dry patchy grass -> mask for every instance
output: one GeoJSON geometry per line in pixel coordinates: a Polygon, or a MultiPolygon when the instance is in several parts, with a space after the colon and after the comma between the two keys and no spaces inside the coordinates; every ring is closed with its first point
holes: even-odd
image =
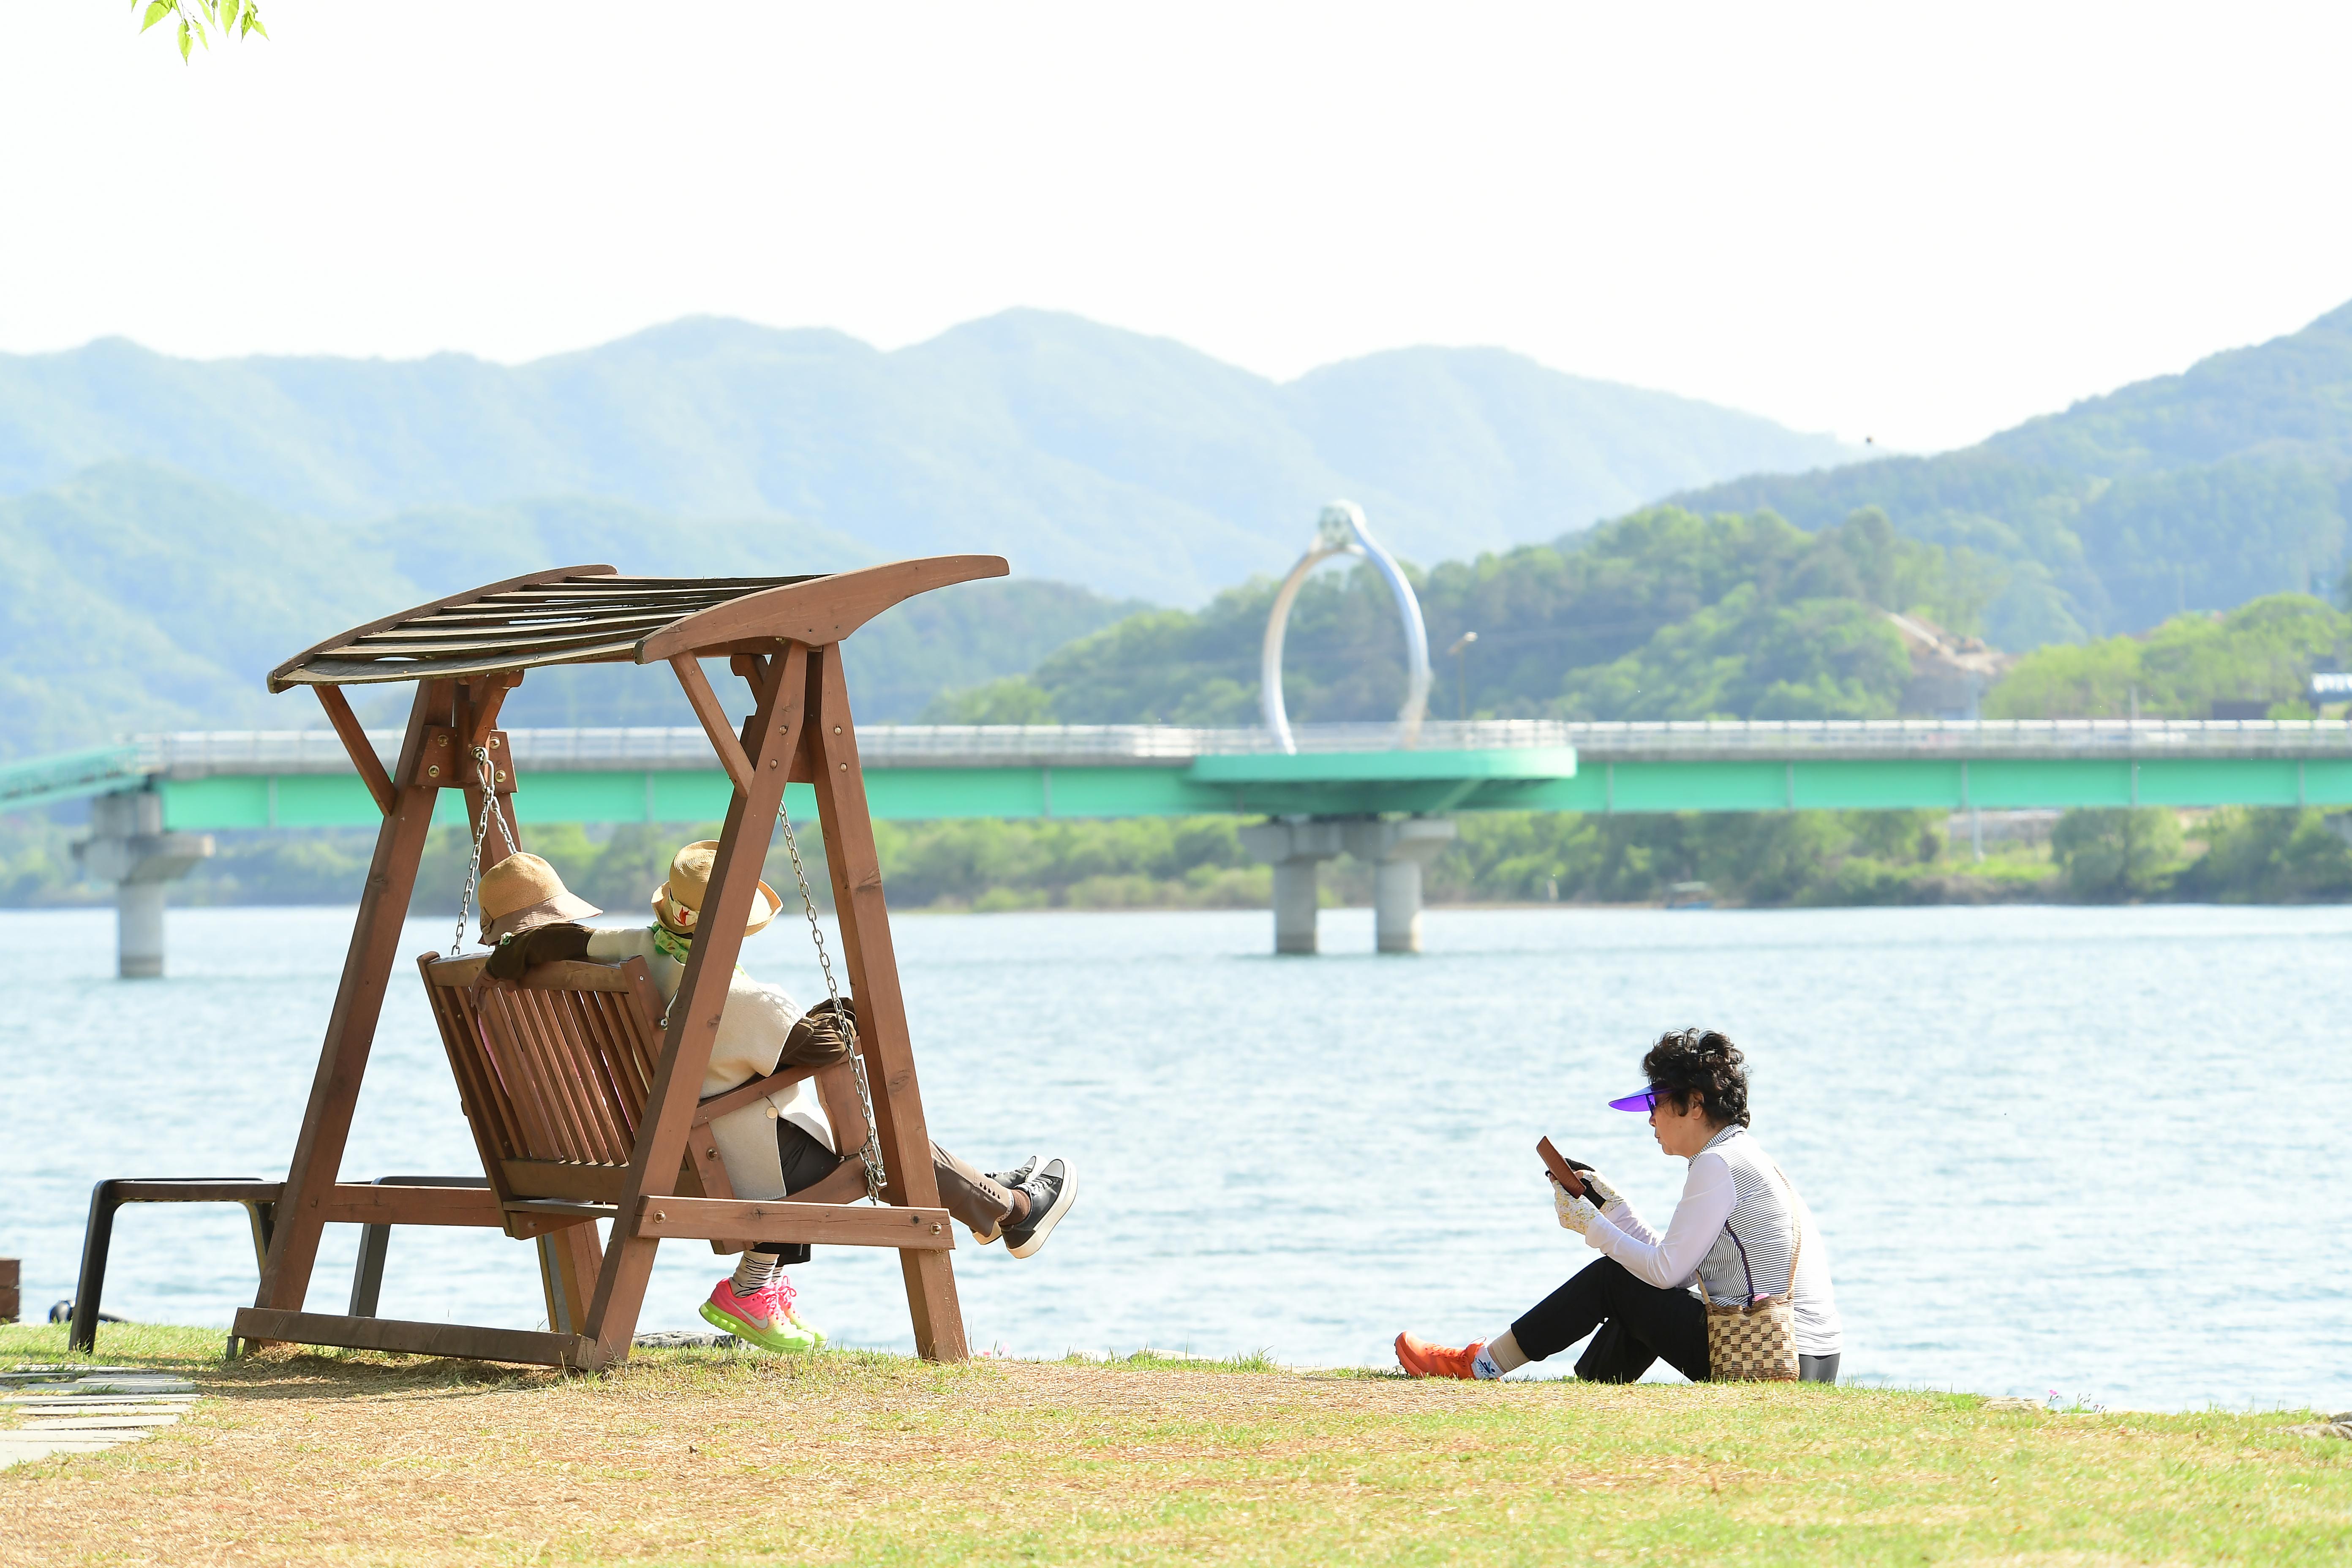
{"type": "MultiPolygon", "coordinates": [[[[108,1332],[105,1359],[183,1369],[211,1394],[188,1421],[133,1447],[0,1471],[0,1563],[2293,1563],[2352,1561],[2352,1447],[2284,1435],[2291,1415],[2063,1416],[1987,1411],[1972,1397],[1796,1387],[1439,1384],[1171,1364],[979,1363],[950,1368],[859,1353],[796,1358],[662,1352],[596,1379],[368,1353],[277,1352],[222,1365],[215,1335],[108,1332]]],[[[58,1358],[58,1331],[0,1329],[0,1362],[58,1358]]]]}

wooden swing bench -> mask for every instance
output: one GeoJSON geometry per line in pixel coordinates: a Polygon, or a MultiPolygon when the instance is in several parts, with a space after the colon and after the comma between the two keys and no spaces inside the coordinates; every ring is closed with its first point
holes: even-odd
{"type": "Polygon", "coordinates": [[[237,1312],[232,1334],[250,1344],[287,1342],[585,1368],[606,1366],[628,1354],[657,1246],[664,1239],[706,1239],[721,1251],[765,1241],[889,1247],[899,1252],[919,1353],[955,1361],[968,1353],[950,1263],[950,1225],[938,1197],[838,644],[881,611],[929,589],[1006,573],[1001,557],[916,560],[818,578],[625,578],[604,565],[567,568],[506,581],[409,610],[321,643],[271,672],[270,689],[311,686],[384,816],[254,1306],[237,1312]],[[439,790],[463,789],[484,867],[520,847],[514,759],[495,722],[506,692],[542,664],[668,662],[734,787],[696,942],[667,1014],[645,961],[545,963],[508,983],[483,977],[487,953],[417,960],[488,1186],[341,1183],[337,1174],[439,790]],[[853,1062],[786,1070],[701,1102],[697,1098],[787,783],[814,786],[856,1014],[856,1057],[871,1090],[871,1121],[853,1062]],[[549,1328],[538,1331],[303,1311],[324,1224],[482,1226],[550,1243],[542,1249],[549,1328]],[[737,1199],[707,1129],[715,1119],[813,1076],[844,1156],[836,1171],[791,1200],[737,1199]],[[387,774],[339,689],[344,684],[418,682],[398,763],[387,774]],[[749,687],[754,713],[733,729],[698,661],[722,656],[749,687]],[[879,1184],[859,1151],[878,1156],[879,1184]]]}

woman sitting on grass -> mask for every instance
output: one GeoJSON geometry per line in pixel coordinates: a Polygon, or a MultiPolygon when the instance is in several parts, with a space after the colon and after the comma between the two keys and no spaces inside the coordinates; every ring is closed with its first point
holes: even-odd
{"type": "Polygon", "coordinates": [[[1833,1384],[1843,1344],[1824,1247],[1808,1210],[1748,1131],[1748,1083],[1741,1052],[1719,1032],[1689,1029],[1664,1035],[1643,1059],[1649,1089],[1611,1102],[1614,1109],[1646,1111],[1660,1148],[1690,1162],[1684,1194],[1661,1238],[1601,1173],[1577,1163],[1578,1176],[1601,1206],[1552,1184],[1559,1222],[1604,1254],[1490,1341],[1448,1350],[1401,1332],[1394,1345],[1398,1361],[1411,1375],[1493,1379],[1593,1336],[1574,1369],[1582,1380],[1609,1383],[1634,1382],[1660,1358],[1695,1382],[1710,1376],[1705,1300],[1730,1306],[1792,1289],[1801,1378],[1833,1384]]]}

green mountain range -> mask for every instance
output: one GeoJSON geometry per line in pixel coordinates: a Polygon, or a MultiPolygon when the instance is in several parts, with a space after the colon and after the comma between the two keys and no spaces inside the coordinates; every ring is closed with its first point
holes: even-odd
{"type": "MultiPolygon", "coordinates": [[[[411,363],[322,360],[172,361],[117,342],[0,364],[0,755],[36,754],[140,728],[316,722],[307,706],[261,694],[260,673],[316,637],[403,605],[551,563],[604,561],[634,572],[823,570],[931,551],[998,550],[1024,577],[963,587],[893,613],[851,645],[861,711],[875,719],[1250,721],[1264,608],[1322,500],[1350,494],[1415,570],[1435,647],[1475,629],[1480,641],[1442,671],[1433,710],[1580,717],[1881,715],[1918,700],[1895,611],[2017,651],[2147,629],[2169,617],[2336,584],[2352,517],[2352,305],[2294,334],[2084,402],[1954,454],[1841,463],[1845,448],[1705,405],[1562,376],[1496,351],[1410,350],[1335,365],[1280,386],[1174,344],[1044,312],[1011,312],[887,354],[841,336],[698,320],[520,368],[449,355],[411,363]],[[1649,494],[1709,481],[1666,505],[1628,511],[1649,494]]],[[[1402,686],[1392,615],[1369,577],[1333,574],[1309,585],[1291,633],[1289,709],[1298,720],[1381,717],[1402,686]]],[[[542,672],[509,708],[514,723],[688,723],[664,683],[613,668],[542,672]]],[[[2167,677],[2184,702],[2291,695],[2305,656],[2286,645],[2231,658],[2263,676],[2167,677]]],[[[2101,643],[2081,672],[2037,677],[2053,692],[2134,689],[2139,666],[2101,643]]]]}
{"type": "Polygon", "coordinates": [[[1165,603],[1196,603],[1255,572],[1281,570],[1305,544],[1320,505],[1342,494],[1365,505],[1381,537],[1402,555],[1429,562],[1549,537],[1680,489],[1759,470],[1811,468],[1860,455],[1836,441],[1685,398],[1560,374],[1499,350],[1414,349],[1369,355],[1279,384],[1178,344],[1058,314],[1017,310],[887,353],[835,331],[773,330],[720,319],[685,320],[593,349],[511,367],[450,353],[412,363],[298,357],[184,362],[112,339],[63,353],[0,357],[0,497],[58,485],[92,464],[123,458],[159,463],[242,493],[284,515],[352,524],[425,509],[505,507],[534,498],[591,496],[675,519],[776,519],[847,541],[875,558],[979,551],[1006,554],[1016,573],[1165,603]]]}
{"type": "Polygon", "coordinates": [[[1896,458],[1802,475],[1758,475],[1674,496],[1675,503],[1697,512],[1771,510],[1806,529],[1824,528],[1865,505],[1882,509],[1900,532],[2002,562],[2007,575],[1985,614],[1988,639],[2011,650],[2147,628],[2185,610],[2225,610],[2269,593],[2331,591],[2344,569],[2352,505],[2352,303],[2285,337],[2209,357],[2180,374],[2147,380],[2026,423],[1968,449],[1927,458],[1896,458]]]}
{"type": "MultiPolygon", "coordinates": [[[[226,488],[147,463],[121,460],[97,465],[63,484],[0,502],[0,759],[96,744],[123,731],[185,728],[304,728],[324,722],[317,706],[299,694],[267,695],[262,674],[318,639],[403,606],[551,564],[605,563],[634,572],[723,574],[865,565],[873,554],[821,529],[770,519],[679,522],[622,502],[572,501],[427,509],[357,525],[289,517],[226,488]]],[[[860,712],[876,719],[911,718],[939,689],[1027,669],[1055,647],[1141,606],[1058,583],[1016,580],[971,584],[900,607],[848,645],[860,712]]],[[[537,672],[508,704],[512,725],[692,724],[695,719],[667,676],[602,666],[537,672]]],[[[404,718],[406,697],[392,688],[383,695],[352,694],[362,719],[390,727],[404,718]]]]}
{"type": "MultiPolygon", "coordinates": [[[[2121,713],[2143,687],[2150,713],[2201,717],[2217,701],[2293,705],[2313,668],[2342,667],[2345,623],[2313,595],[2341,588],[2352,503],[2352,304],[2295,333],[2034,419],[1965,451],[1732,480],[1545,543],[1437,563],[1415,576],[1433,650],[1478,634],[1441,679],[1432,710],[1578,719],[1865,718],[1950,709],[1956,689],[1891,612],[2014,652],[2054,648],[1989,696],[1990,710],[2020,717],[2121,713]]],[[[1193,612],[1164,610],[1131,616],[1053,655],[1033,675],[946,696],[929,710],[940,718],[1251,723],[1257,706],[1256,643],[1275,587],[1260,578],[1193,612]]],[[[1403,685],[1401,643],[1382,584],[1364,570],[1311,581],[1294,609],[1286,665],[1286,706],[1297,720],[1371,720],[1392,713],[1403,685]]]]}

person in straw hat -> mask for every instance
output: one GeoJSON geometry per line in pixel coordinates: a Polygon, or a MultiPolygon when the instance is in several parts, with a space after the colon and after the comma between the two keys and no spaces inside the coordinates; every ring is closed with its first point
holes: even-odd
{"type": "MultiPolygon", "coordinates": [[[[483,942],[495,950],[487,969],[493,979],[511,979],[531,965],[572,957],[614,963],[643,957],[667,1004],[682,980],[715,862],[718,842],[705,839],[682,847],[651,900],[652,920],[645,926],[593,930],[578,923],[603,911],[569,892],[546,860],[526,854],[512,855],[482,876],[483,942]]],[[[782,988],[751,979],[739,965],[733,974],[699,1095],[706,1100],[788,1067],[822,1065],[845,1058],[854,1047],[830,998],[804,1011],[782,988]]],[[[840,1151],[813,1079],[804,1079],[709,1123],[730,1182],[740,1198],[780,1198],[805,1189],[836,1170],[845,1151],[840,1151]]],[[[1075,1199],[1076,1177],[1067,1161],[1034,1158],[1007,1173],[986,1173],[932,1143],[933,1165],[944,1205],[983,1245],[1002,1237],[1013,1257],[1027,1258],[1040,1249],[1075,1199]]],[[[782,1268],[809,1260],[805,1244],[761,1243],[743,1254],[731,1277],[719,1280],[699,1310],[705,1321],[751,1343],[776,1351],[814,1351],[826,1336],[796,1314],[796,1292],[782,1268]]],[[[774,889],[762,880],[746,936],[764,931],[783,907],[774,889]]],[[[841,1005],[854,1029],[855,1006],[845,998],[841,1005]]]]}

